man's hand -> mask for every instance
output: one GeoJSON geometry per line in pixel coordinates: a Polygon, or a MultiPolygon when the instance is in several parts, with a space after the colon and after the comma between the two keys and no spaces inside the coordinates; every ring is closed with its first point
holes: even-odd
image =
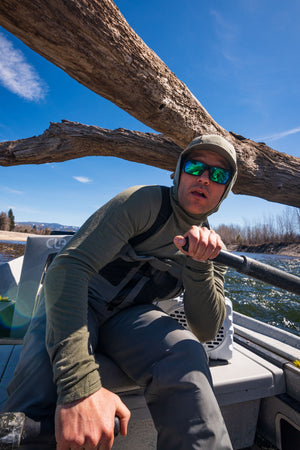
{"type": "Polygon", "coordinates": [[[210,230],[205,227],[200,228],[196,226],[192,226],[184,236],[179,235],[175,237],[173,241],[176,247],[184,253],[188,255],[195,260],[202,262],[208,259],[214,259],[218,255],[222,248],[223,243],[219,235],[212,230],[210,230]],[[182,248],[186,243],[186,238],[188,237],[189,244],[188,251],[184,251],[182,248]]]}
{"type": "Polygon", "coordinates": [[[102,387],[102,388],[93,394],[87,397],[71,403],[57,406],[55,416],[55,425],[57,446],[57,450],[83,449],[88,450],[93,449],[110,450],[113,444],[114,436],[114,419],[117,415],[120,419],[121,433],[124,437],[127,433],[127,427],[130,416],[130,412],[118,396],[102,387]]]}

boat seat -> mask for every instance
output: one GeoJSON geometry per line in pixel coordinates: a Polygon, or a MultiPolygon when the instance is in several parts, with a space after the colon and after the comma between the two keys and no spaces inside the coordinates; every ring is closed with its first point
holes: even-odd
{"type": "Polygon", "coordinates": [[[20,263],[21,265],[24,257],[20,257],[13,260],[9,263],[2,263],[1,266],[0,289],[0,295],[4,297],[7,296],[10,298],[16,298],[17,292],[18,279],[16,279],[16,272],[20,272],[20,263]]]}
{"type": "Polygon", "coordinates": [[[21,274],[17,292],[14,312],[9,336],[13,338],[23,338],[29,325],[34,309],[37,291],[40,283],[43,270],[47,259],[50,254],[58,252],[67,242],[72,236],[54,236],[48,235],[46,236],[38,236],[28,237],[27,239],[21,274]]]}

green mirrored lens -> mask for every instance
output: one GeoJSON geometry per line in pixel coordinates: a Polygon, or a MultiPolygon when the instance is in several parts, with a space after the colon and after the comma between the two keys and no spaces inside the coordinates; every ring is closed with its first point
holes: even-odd
{"type": "Polygon", "coordinates": [[[228,182],[230,175],[229,171],[225,169],[217,167],[212,167],[210,170],[210,179],[220,184],[225,184],[228,182]]]}
{"type": "Polygon", "coordinates": [[[199,176],[202,175],[205,170],[207,166],[203,163],[199,161],[189,160],[185,162],[184,170],[185,172],[191,175],[199,176]]]}

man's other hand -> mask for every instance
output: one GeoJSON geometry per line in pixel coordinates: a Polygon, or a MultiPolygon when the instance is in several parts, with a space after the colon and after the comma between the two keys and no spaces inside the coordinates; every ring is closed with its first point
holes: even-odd
{"type": "Polygon", "coordinates": [[[55,430],[57,445],[57,450],[66,450],[81,449],[88,450],[93,449],[110,450],[113,444],[114,438],[114,420],[117,415],[120,419],[120,431],[124,437],[127,433],[127,428],[130,417],[130,412],[118,396],[102,387],[101,389],[87,397],[71,403],[57,406],[55,416],[55,430]]]}

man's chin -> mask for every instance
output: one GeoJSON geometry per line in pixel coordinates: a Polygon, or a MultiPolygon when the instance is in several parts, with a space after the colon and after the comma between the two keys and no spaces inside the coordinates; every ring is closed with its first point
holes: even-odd
{"type": "Polygon", "coordinates": [[[184,208],[185,210],[188,214],[196,216],[203,215],[209,212],[209,210],[207,207],[200,205],[196,205],[198,206],[190,206],[186,208],[184,208]]]}

